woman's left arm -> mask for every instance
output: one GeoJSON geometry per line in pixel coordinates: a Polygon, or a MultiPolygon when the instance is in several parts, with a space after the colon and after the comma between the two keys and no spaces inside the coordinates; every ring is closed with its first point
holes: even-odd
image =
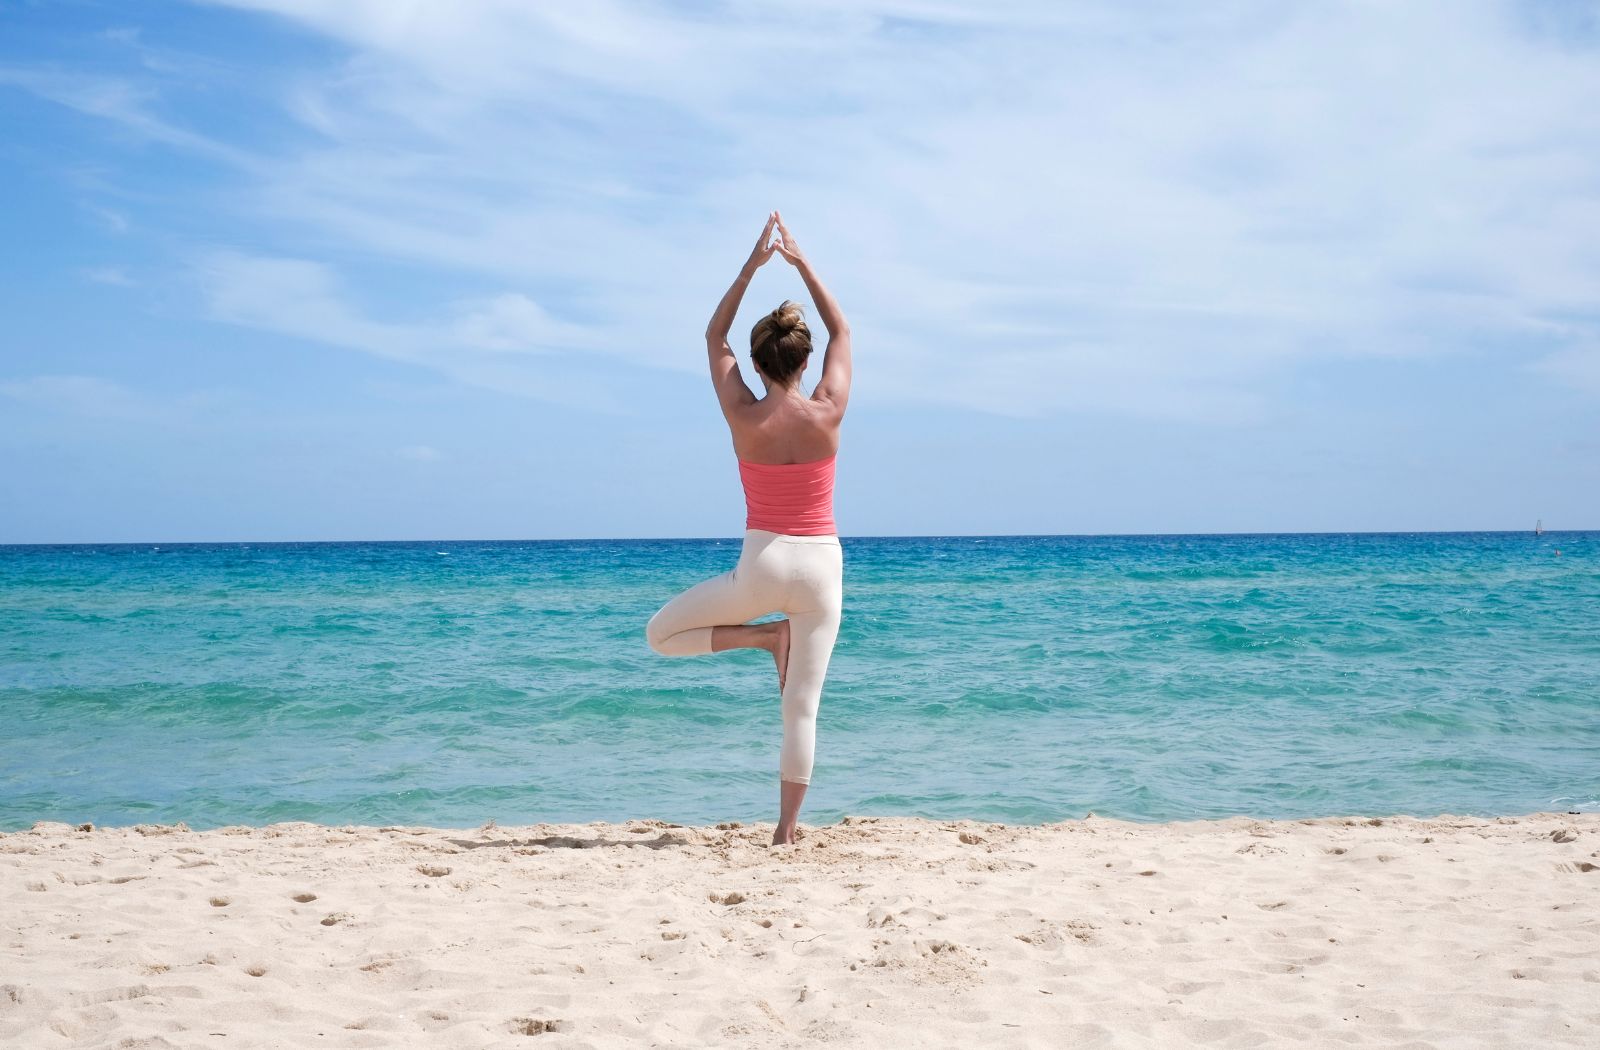
{"type": "Polygon", "coordinates": [[[753,403],[755,398],[740,374],[737,360],[727,340],[730,329],[745,290],[754,274],[771,256],[775,247],[769,242],[776,219],[776,211],[769,216],[761,236],[738,276],[720,301],[707,327],[706,336],[710,370],[717,396],[725,416],[730,416],[735,408],[753,403]]]}

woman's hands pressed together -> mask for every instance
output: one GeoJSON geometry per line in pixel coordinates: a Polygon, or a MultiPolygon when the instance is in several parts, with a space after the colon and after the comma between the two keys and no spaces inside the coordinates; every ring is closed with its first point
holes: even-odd
{"type": "Polygon", "coordinates": [[[763,230],[745,265],[745,272],[751,273],[760,268],[771,256],[774,250],[779,247],[777,242],[771,240],[774,227],[778,222],[778,214],[775,210],[770,212],[763,230]]]}
{"type": "Polygon", "coordinates": [[[769,230],[772,222],[776,223],[779,233],[779,237],[772,245],[786,260],[799,269],[804,269],[807,263],[806,258],[781,218],[780,213],[775,210],[769,223],[769,230]]]}
{"type": "Polygon", "coordinates": [[[769,213],[765,226],[744,267],[746,273],[751,274],[765,264],[775,251],[798,269],[804,270],[809,262],[783,221],[779,212],[775,210],[769,213]],[[777,237],[773,236],[776,227],[777,237]]]}

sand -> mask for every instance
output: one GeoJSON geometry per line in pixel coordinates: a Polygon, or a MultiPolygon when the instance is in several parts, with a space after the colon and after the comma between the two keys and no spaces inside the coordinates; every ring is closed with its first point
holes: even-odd
{"type": "Polygon", "coordinates": [[[685,827],[657,821],[448,829],[287,824],[194,831],[177,824],[83,830],[55,822],[0,836],[0,1047],[763,1047],[838,1046],[1309,1047],[1598,1047],[1600,1034],[1600,814],[1513,817],[1339,818],[1279,822],[1248,819],[1144,825],[1094,817],[1039,827],[862,816],[803,831],[797,846],[768,848],[772,825],[685,827]]]}

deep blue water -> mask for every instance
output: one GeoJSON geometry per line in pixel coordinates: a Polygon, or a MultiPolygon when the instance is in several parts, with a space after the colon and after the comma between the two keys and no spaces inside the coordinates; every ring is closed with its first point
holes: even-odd
{"type": "MultiPolygon", "coordinates": [[[[845,618],[821,706],[816,769],[802,820],[824,824],[846,813],[912,814],[1036,823],[1099,814],[1138,820],[1367,814],[1499,814],[1600,808],[1600,533],[1077,537],[845,538],[845,618]]],[[[196,828],[287,820],[452,826],[656,817],[686,823],[775,817],[780,713],[771,657],[755,651],[669,661],[646,648],[642,625],[677,590],[733,566],[739,542],[732,540],[58,546],[0,548],[0,831],[47,819],[117,824],[183,821],[196,828]]]]}

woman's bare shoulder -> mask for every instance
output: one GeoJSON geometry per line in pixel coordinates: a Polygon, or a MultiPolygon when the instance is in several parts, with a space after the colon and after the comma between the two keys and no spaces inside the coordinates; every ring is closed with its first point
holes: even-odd
{"type": "MultiPolygon", "coordinates": [[[[752,411],[728,419],[736,455],[749,462],[772,463],[802,462],[828,457],[838,449],[839,422],[824,409],[802,406],[765,404],[766,412],[752,411]]],[[[761,409],[764,403],[759,401],[751,409],[761,409]]]]}

